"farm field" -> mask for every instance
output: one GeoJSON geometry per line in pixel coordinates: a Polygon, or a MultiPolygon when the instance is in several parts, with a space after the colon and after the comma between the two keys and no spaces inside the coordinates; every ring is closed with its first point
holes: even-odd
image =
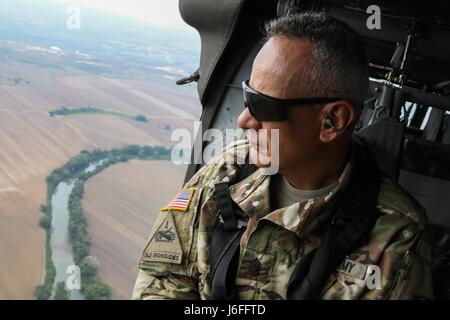
{"type": "MultiPolygon", "coordinates": [[[[199,117],[200,109],[196,96],[192,94],[144,81],[116,79],[92,75],[74,76],[55,76],[50,82],[39,85],[0,85],[0,248],[2,255],[0,262],[0,299],[32,299],[35,286],[42,280],[44,259],[44,230],[37,225],[41,216],[40,205],[45,202],[46,194],[45,178],[51,171],[60,166],[84,149],[91,150],[96,148],[109,149],[127,144],[150,145],[171,145],[170,137],[171,129],[181,127],[192,130],[193,119],[199,117]],[[83,114],[67,116],[50,117],[47,112],[62,107],[95,106],[131,114],[143,114],[149,119],[149,123],[142,123],[129,119],[108,115],[83,114]]],[[[170,181],[175,188],[184,177],[184,171],[179,169],[172,171],[166,168],[167,175],[173,175],[170,181]]],[[[91,208],[90,215],[93,225],[93,230],[102,230],[102,226],[95,225],[94,212],[91,208]]],[[[102,248],[104,244],[93,241],[93,248],[102,248]]],[[[152,164],[149,162],[144,169],[150,174],[152,164]]],[[[124,297],[126,289],[117,289],[120,294],[124,297]]],[[[131,169],[132,173],[139,175],[138,169],[131,169]]],[[[117,284],[117,288],[123,288],[124,284],[117,284]]],[[[135,233],[145,236],[141,230],[135,233]]],[[[99,261],[102,265],[108,262],[99,261]]],[[[104,241],[100,235],[99,241],[104,241]]],[[[86,195],[92,199],[87,191],[86,195]]]]}
{"type": "MultiPolygon", "coordinates": [[[[0,253],[0,299],[33,299],[35,287],[43,282],[45,274],[45,233],[39,222],[42,216],[41,207],[47,200],[46,176],[84,150],[120,148],[127,144],[170,147],[176,143],[171,141],[171,133],[178,128],[193,130],[194,121],[200,117],[201,107],[194,83],[176,87],[175,80],[187,77],[198,68],[200,59],[200,38],[196,30],[183,23],[176,4],[168,13],[174,24],[159,24],[152,19],[144,20],[124,14],[123,10],[111,12],[109,7],[95,7],[90,0],[78,7],[66,1],[2,0],[0,4],[0,253]],[[53,113],[64,108],[85,110],[100,109],[105,112],[91,112],[68,114],[53,113]],[[72,8],[79,9],[78,15],[70,13],[72,8]],[[80,22],[73,28],[75,20],[80,22]]],[[[94,177],[90,191],[86,193],[90,227],[93,231],[106,234],[92,234],[92,247],[100,261],[100,276],[112,287],[116,298],[128,298],[130,274],[138,261],[127,261],[135,258],[137,245],[146,236],[152,217],[149,212],[166,190],[177,189],[184,177],[184,169],[144,161],[114,166],[94,177]],[[108,244],[131,251],[118,260],[117,269],[106,268],[110,260],[101,250],[108,250],[108,244]],[[148,222],[128,224],[129,209],[148,222]],[[111,211],[111,217],[107,220],[106,211],[113,202],[124,211],[111,211]],[[138,192],[152,189],[152,176],[157,177],[158,188],[147,194],[138,192]],[[164,173],[169,179],[165,188],[158,174],[164,173]],[[102,179],[110,179],[111,185],[102,187],[102,179]],[[124,219],[123,227],[107,221],[120,221],[124,219]],[[115,231],[119,242],[105,244],[113,239],[115,231]],[[124,195],[117,195],[117,188],[123,188],[124,195]],[[107,203],[94,200],[97,196],[107,203]],[[127,187],[134,192],[127,194],[127,187]],[[118,277],[126,273],[124,280],[118,277]]],[[[152,11],[141,10],[163,17],[162,6],[150,4],[152,11]]]]}
{"type": "Polygon", "coordinates": [[[92,241],[91,252],[99,261],[98,272],[101,280],[111,286],[114,299],[130,299],[138,269],[138,262],[150,233],[151,228],[160,208],[170,201],[182,185],[186,166],[177,166],[168,161],[142,161],[134,160],[127,163],[116,164],[108,168],[88,181],[85,186],[85,194],[82,205],[88,220],[89,231],[92,241]]]}

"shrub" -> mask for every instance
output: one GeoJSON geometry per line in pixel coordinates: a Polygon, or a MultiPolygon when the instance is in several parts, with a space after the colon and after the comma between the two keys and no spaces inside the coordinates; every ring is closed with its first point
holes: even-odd
{"type": "Polygon", "coordinates": [[[65,283],[63,282],[59,282],[56,287],[55,296],[54,295],[54,300],[68,300],[69,298],[68,292],[67,291],[65,287],[65,283]]]}

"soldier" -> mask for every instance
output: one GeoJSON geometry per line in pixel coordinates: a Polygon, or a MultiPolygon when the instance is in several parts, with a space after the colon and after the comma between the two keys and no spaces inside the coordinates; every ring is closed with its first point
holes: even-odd
{"type": "Polygon", "coordinates": [[[324,14],[306,13],[282,17],[267,23],[267,40],[254,61],[250,80],[243,84],[245,107],[237,122],[242,129],[279,129],[279,171],[277,175],[265,175],[257,151],[259,141],[252,138],[229,145],[221,155],[199,170],[172,202],[162,208],[140,262],[138,275],[133,295],[135,299],[432,299],[431,257],[427,219],[423,209],[414,199],[378,170],[372,154],[352,134],[361,106],[368,91],[368,65],[363,42],[359,35],[344,23],[324,14]],[[250,166],[231,163],[237,154],[248,154],[259,168],[255,171],[249,171],[250,166]]]}

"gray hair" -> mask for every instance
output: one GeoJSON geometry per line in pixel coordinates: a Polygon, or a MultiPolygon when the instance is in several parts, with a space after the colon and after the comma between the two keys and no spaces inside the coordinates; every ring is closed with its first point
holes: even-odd
{"type": "Polygon", "coordinates": [[[301,78],[305,80],[301,84],[302,94],[306,96],[339,97],[345,98],[358,103],[363,103],[368,93],[368,62],[363,39],[356,31],[343,22],[323,13],[304,13],[284,16],[268,22],[265,27],[266,31],[266,41],[275,36],[296,37],[305,39],[312,44],[312,61],[306,68],[301,78]]]}

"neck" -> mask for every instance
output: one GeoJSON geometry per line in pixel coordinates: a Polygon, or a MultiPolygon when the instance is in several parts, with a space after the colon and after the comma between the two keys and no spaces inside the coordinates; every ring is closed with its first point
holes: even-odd
{"type": "Polygon", "coordinates": [[[347,155],[349,147],[349,142],[345,145],[331,146],[321,155],[318,155],[309,163],[294,167],[292,169],[280,170],[280,172],[289,182],[293,186],[298,189],[305,190],[317,190],[335,183],[339,178],[344,169],[348,159],[347,155]],[[341,151],[345,149],[345,153],[341,151]]]}

